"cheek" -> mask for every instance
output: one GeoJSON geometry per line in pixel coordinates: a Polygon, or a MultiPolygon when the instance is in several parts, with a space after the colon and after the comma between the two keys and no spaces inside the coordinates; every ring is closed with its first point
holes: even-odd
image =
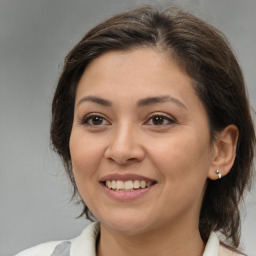
{"type": "Polygon", "coordinates": [[[152,152],[154,164],[161,174],[161,180],[164,185],[163,188],[162,204],[166,206],[166,215],[168,218],[169,210],[175,205],[177,212],[185,211],[185,212],[194,207],[200,208],[205,188],[209,166],[209,152],[204,144],[193,138],[184,136],[181,138],[176,137],[169,140],[159,143],[158,148],[154,148],[154,152],[152,152]]]}
{"type": "Polygon", "coordinates": [[[89,138],[83,134],[75,131],[71,133],[70,144],[70,150],[73,172],[76,179],[81,179],[85,178],[95,172],[98,163],[101,156],[100,150],[101,152],[101,150],[98,145],[94,140],[89,138]]]}
{"type": "Polygon", "coordinates": [[[70,139],[70,150],[72,166],[72,170],[77,188],[79,193],[86,205],[91,205],[90,201],[94,194],[96,194],[95,180],[97,183],[96,171],[98,167],[99,159],[100,155],[99,150],[96,143],[93,143],[93,141],[86,137],[82,132],[72,131],[70,139]]]}
{"type": "Polygon", "coordinates": [[[196,136],[192,133],[187,132],[183,132],[181,136],[177,135],[169,138],[162,141],[158,141],[157,146],[151,147],[151,153],[154,163],[161,171],[164,177],[169,178],[176,182],[187,180],[194,180],[194,177],[201,174],[206,177],[210,164],[210,147],[208,143],[207,137],[202,136],[201,139],[196,136]]]}

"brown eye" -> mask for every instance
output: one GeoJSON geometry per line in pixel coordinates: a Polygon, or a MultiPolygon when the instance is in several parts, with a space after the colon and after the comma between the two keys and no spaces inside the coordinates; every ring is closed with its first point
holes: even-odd
{"type": "Polygon", "coordinates": [[[95,116],[91,117],[91,123],[94,125],[101,125],[103,122],[103,118],[99,116],[95,116]]]}
{"type": "Polygon", "coordinates": [[[155,125],[162,125],[163,124],[165,120],[164,117],[160,116],[154,116],[152,119],[152,123],[155,125]]]}
{"type": "Polygon", "coordinates": [[[152,116],[148,121],[147,124],[152,125],[159,126],[164,125],[168,125],[174,123],[174,122],[171,118],[161,115],[156,115],[152,116]]]}
{"type": "Polygon", "coordinates": [[[109,124],[107,120],[101,116],[97,115],[90,115],[86,117],[85,117],[82,121],[81,123],[85,125],[92,126],[96,126],[107,125],[109,124]]]}

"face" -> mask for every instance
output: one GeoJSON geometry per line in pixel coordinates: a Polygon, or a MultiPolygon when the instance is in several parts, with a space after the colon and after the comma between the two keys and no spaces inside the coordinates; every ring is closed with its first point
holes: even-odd
{"type": "Polygon", "coordinates": [[[105,227],[121,232],[140,233],[168,226],[181,225],[193,225],[198,226],[199,213],[208,173],[211,169],[212,153],[206,112],[192,86],[192,80],[178,66],[171,58],[155,50],[147,48],[142,48],[126,52],[114,51],[106,53],[91,62],[85,71],[79,82],[76,95],[73,126],[70,141],[70,150],[74,176],[80,194],[84,202],[105,227]]]}

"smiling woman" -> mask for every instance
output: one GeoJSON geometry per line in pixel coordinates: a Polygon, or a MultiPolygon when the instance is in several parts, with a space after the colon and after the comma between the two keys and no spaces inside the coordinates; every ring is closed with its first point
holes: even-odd
{"type": "Polygon", "coordinates": [[[68,55],[53,99],[51,136],[53,147],[61,157],[74,188],[74,194],[80,197],[84,205],[84,213],[90,220],[97,220],[86,228],[80,236],[69,241],[47,243],[22,252],[18,256],[29,255],[101,256],[116,255],[168,255],[213,256],[238,255],[240,219],[238,205],[246,189],[250,187],[255,141],[255,133],[250,113],[241,70],[230,48],[219,31],[197,18],[177,8],[161,11],[151,7],[143,7],[117,15],[94,28],[80,41],[68,55]],[[220,243],[216,231],[222,233],[226,239],[220,243]]]}
{"type": "MultiPolygon", "coordinates": [[[[89,101],[84,101],[78,106],[75,102],[74,118],[70,141],[70,149],[73,173],[78,190],[83,200],[89,208],[101,223],[101,233],[109,237],[111,232],[125,235],[129,234],[134,237],[151,232],[151,239],[162,234],[164,228],[168,230],[169,235],[160,239],[173,239],[178,232],[190,237],[189,226],[194,231],[199,224],[195,219],[200,207],[205,189],[205,182],[212,164],[213,158],[216,154],[212,148],[206,112],[201,102],[195,93],[189,76],[185,74],[173,60],[157,50],[145,47],[131,50],[127,52],[111,51],[92,61],[87,67],[78,84],[76,95],[76,102],[90,95],[94,95],[110,102],[109,106],[89,101]]],[[[199,230],[196,234],[202,248],[199,230]]],[[[236,137],[234,128],[234,142],[236,142],[236,137]]]]}

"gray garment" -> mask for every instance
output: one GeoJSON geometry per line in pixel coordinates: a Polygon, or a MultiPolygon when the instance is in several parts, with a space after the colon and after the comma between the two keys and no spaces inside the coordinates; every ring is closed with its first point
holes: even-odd
{"type": "Polygon", "coordinates": [[[70,252],[71,242],[67,241],[65,241],[63,242],[55,247],[55,248],[52,254],[50,255],[53,256],[70,256],[70,252]]]}

